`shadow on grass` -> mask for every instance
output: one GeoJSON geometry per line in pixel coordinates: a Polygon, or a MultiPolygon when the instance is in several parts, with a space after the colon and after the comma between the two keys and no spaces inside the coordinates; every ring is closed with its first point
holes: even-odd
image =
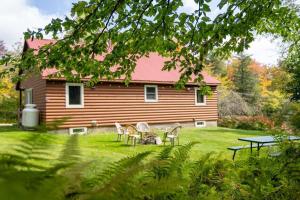
{"type": "Polygon", "coordinates": [[[47,131],[46,130],[34,129],[23,129],[17,126],[18,125],[14,125],[12,126],[0,126],[0,133],[4,133],[5,131],[5,133],[14,132],[28,132],[40,134],[43,133],[47,133],[47,131]]]}
{"type": "MultiPolygon", "coordinates": [[[[46,166],[45,164],[52,156],[52,151],[51,146],[53,138],[52,135],[33,133],[31,134],[26,134],[26,138],[22,139],[20,144],[14,146],[12,153],[0,154],[0,199],[52,199],[62,194],[66,197],[73,192],[74,184],[72,186],[71,183],[77,183],[76,180],[79,176],[75,173],[66,173],[67,168],[71,170],[74,165],[80,162],[80,151],[78,143],[78,136],[73,136],[69,137],[65,144],[55,165],[46,166]],[[67,191],[63,184],[67,183],[66,180],[69,183],[67,191]]],[[[82,166],[80,169],[75,172],[82,172],[82,166]]],[[[61,199],[72,199],[70,198],[58,198],[61,199]]]]}
{"type": "Polygon", "coordinates": [[[220,129],[212,129],[202,130],[202,132],[217,133],[215,134],[227,133],[243,135],[266,135],[268,134],[267,131],[251,130],[234,129],[230,129],[221,127],[220,129]]]}
{"type": "Polygon", "coordinates": [[[122,140],[122,142],[114,140],[96,140],[98,141],[94,141],[94,143],[124,143],[122,140]]]}
{"type": "MultiPolygon", "coordinates": [[[[127,143],[129,144],[124,143],[120,144],[112,145],[107,145],[104,147],[108,147],[112,149],[126,148],[146,148],[142,151],[147,150],[148,147],[150,149],[155,148],[161,149],[164,148],[171,146],[172,145],[163,145],[147,144],[136,144],[136,146],[132,145],[134,144],[127,143]]],[[[176,144],[175,148],[178,147],[183,146],[181,145],[177,146],[176,144]]],[[[138,149],[140,150],[142,149],[138,149]]]]}
{"type": "Polygon", "coordinates": [[[23,130],[19,128],[19,127],[15,125],[13,126],[1,126],[0,129],[0,133],[3,132],[12,132],[21,131],[23,130]]]}

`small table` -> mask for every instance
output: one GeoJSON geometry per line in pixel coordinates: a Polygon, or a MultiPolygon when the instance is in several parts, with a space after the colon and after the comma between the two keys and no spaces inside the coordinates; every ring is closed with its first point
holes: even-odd
{"type": "Polygon", "coordinates": [[[143,136],[149,133],[151,133],[151,131],[150,130],[146,131],[142,131],[138,130],[139,134],[140,133],[142,139],[143,137],[143,136]]]}
{"type": "Polygon", "coordinates": [[[141,139],[141,143],[144,144],[155,144],[156,140],[155,139],[158,135],[154,132],[143,132],[144,134],[142,138],[141,139]]]}
{"type": "Polygon", "coordinates": [[[271,136],[259,136],[259,137],[241,138],[237,139],[239,140],[242,141],[250,142],[251,154],[252,152],[253,143],[256,143],[257,145],[257,151],[259,151],[261,147],[265,144],[276,143],[280,141],[289,140],[289,141],[296,140],[300,140],[300,137],[296,136],[279,137],[271,136]]]}

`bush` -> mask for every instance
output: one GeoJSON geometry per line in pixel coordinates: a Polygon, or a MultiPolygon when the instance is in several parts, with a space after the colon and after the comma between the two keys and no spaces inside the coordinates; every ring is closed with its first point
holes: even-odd
{"type": "Polygon", "coordinates": [[[1,111],[0,109],[0,123],[16,123],[17,121],[17,111],[1,111]]]}
{"type": "Polygon", "coordinates": [[[0,123],[15,123],[17,120],[18,104],[18,100],[17,98],[9,97],[3,97],[1,98],[0,99],[0,123]]]}
{"type": "Polygon", "coordinates": [[[300,103],[295,103],[291,104],[291,105],[289,109],[288,115],[288,119],[287,121],[291,127],[292,129],[293,127],[294,131],[300,131],[300,103]]]}
{"type": "Polygon", "coordinates": [[[220,95],[219,94],[218,105],[218,111],[220,116],[223,117],[227,116],[244,115],[252,115],[256,112],[253,107],[252,107],[237,93],[233,91],[218,91],[220,95]]]}
{"type": "Polygon", "coordinates": [[[237,116],[233,117],[225,117],[218,120],[218,125],[222,127],[232,128],[250,130],[268,130],[274,128],[274,123],[268,118],[264,116],[237,116]]]}
{"type": "Polygon", "coordinates": [[[299,132],[300,130],[300,103],[295,103],[287,102],[282,106],[281,110],[272,116],[272,120],[275,122],[276,126],[281,128],[287,132],[299,132]]]}

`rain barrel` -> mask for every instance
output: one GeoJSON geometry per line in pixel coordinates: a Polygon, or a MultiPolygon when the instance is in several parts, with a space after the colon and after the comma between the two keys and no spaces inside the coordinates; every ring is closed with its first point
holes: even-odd
{"type": "Polygon", "coordinates": [[[38,126],[39,120],[39,113],[38,109],[37,109],[35,104],[26,104],[25,107],[22,112],[22,126],[28,128],[33,128],[37,126],[38,126]]]}

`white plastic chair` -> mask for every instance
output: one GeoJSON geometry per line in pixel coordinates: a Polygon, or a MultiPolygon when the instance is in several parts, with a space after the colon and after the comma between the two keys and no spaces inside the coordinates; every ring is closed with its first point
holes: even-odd
{"type": "Polygon", "coordinates": [[[150,128],[148,124],[145,122],[138,122],[136,126],[138,131],[143,133],[146,132],[150,132],[150,128]]]}
{"type": "Polygon", "coordinates": [[[171,143],[171,144],[173,147],[176,139],[179,146],[179,135],[180,129],[183,127],[180,125],[176,124],[176,126],[170,131],[166,131],[164,134],[164,138],[163,141],[165,146],[165,144],[167,139],[169,139],[171,143]]]}
{"type": "Polygon", "coordinates": [[[138,135],[138,130],[136,129],[137,128],[131,125],[127,125],[126,130],[126,134],[128,134],[127,141],[127,145],[130,139],[132,144],[133,142],[134,147],[136,145],[136,141],[139,140],[141,140],[141,138],[139,134],[138,135]]]}
{"type": "Polygon", "coordinates": [[[126,134],[126,130],[121,126],[122,125],[116,122],[115,124],[117,131],[117,141],[121,141],[122,139],[122,135],[125,135],[126,134]]]}

